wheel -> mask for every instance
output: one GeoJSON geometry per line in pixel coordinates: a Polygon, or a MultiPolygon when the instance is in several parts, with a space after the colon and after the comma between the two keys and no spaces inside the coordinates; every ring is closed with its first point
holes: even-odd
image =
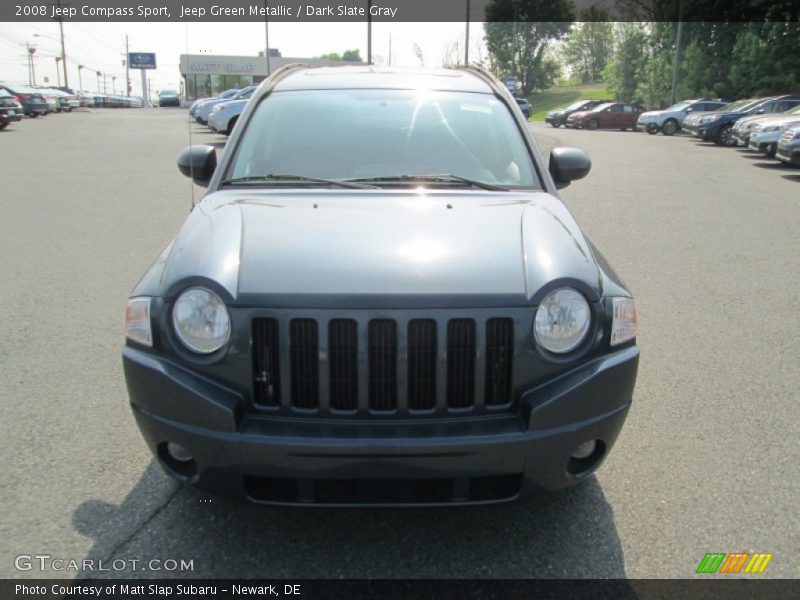
{"type": "Polygon", "coordinates": [[[774,158],[776,156],[777,148],[777,143],[770,143],[767,147],[766,155],[770,158],[774,158]]]}
{"type": "Polygon", "coordinates": [[[591,130],[595,130],[597,129],[599,124],[597,120],[596,119],[592,119],[588,121],[587,125],[587,129],[591,130]]]}
{"type": "Polygon", "coordinates": [[[33,112],[29,114],[30,118],[35,118],[39,115],[37,113],[33,113],[33,112]]]}
{"type": "Polygon", "coordinates": [[[238,119],[238,115],[230,120],[227,128],[225,132],[226,135],[231,135],[233,129],[238,119]]]}
{"type": "Polygon", "coordinates": [[[10,123],[4,122],[6,123],[0,123],[0,130],[1,130],[5,129],[8,125],[10,123]]]}
{"type": "Polygon", "coordinates": [[[657,126],[652,125],[648,125],[646,129],[646,132],[651,135],[654,135],[659,132],[657,126]]]}
{"type": "Polygon", "coordinates": [[[674,135],[677,131],[679,127],[678,122],[674,119],[669,119],[665,121],[662,127],[662,133],[666,136],[670,136],[674,135]]]}
{"type": "Polygon", "coordinates": [[[717,139],[714,141],[719,145],[727,147],[732,147],[736,145],[736,141],[733,135],[733,124],[726,124],[719,133],[717,139]]]}

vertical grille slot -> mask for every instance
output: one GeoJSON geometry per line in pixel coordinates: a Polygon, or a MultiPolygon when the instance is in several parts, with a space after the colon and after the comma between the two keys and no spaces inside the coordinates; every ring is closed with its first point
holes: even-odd
{"type": "Polygon", "coordinates": [[[485,402],[487,406],[494,406],[507,404],[511,401],[512,389],[513,341],[513,320],[506,318],[494,318],[488,320],[486,324],[486,368],[485,391],[485,402]]]}
{"type": "Polygon", "coordinates": [[[395,321],[386,319],[377,319],[369,322],[368,337],[369,387],[369,404],[371,409],[378,410],[395,410],[397,402],[397,326],[395,321]]]}
{"type": "Polygon", "coordinates": [[[437,349],[436,322],[431,319],[414,319],[409,322],[408,331],[408,407],[412,410],[425,410],[434,408],[436,399],[436,369],[437,349]]]}
{"type": "Polygon", "coordinates": [[[317,408],[319,404],[318,341],[317,322],[312,319],[293,319],[290,324],[291,350],[292,402],[295,407],[310,409],[317,408]]]}
{"type": "Polygon", "coordinates": [[[447,403],[449,408],[465,408],[474,405],[476,340],[475,331],[475,322],[471,319],[453,319],[448,322],[447,330],[448,334],[447,345],[447,403]]]}
{"type": "Polygon", "coordinates": [[[252,351],[254,386],[253,400],[256,404],[273,407],[278,406],[280,402],[280,383],[278,329],[277,321],[273,319],[253,319],[252,324],[252,351]]]}
{"type": "Polygon", "coordinates": [[[330,384],[330,396],[331,408],[338,410],[355,410],[357,406],[357,326],[356,321],[349,319],[334,319],[329,322],[329,334],[328,338],[329,352],[330,384]]]}

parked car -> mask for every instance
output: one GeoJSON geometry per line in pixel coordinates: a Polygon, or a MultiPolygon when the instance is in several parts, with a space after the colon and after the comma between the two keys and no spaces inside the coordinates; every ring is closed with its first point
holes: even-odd
{"type": "Polygon", "coordinates": [[[48,88],[36,87],[36,88],[45,98],[48,113],[57,113],[62,111],[61,103],[61,97],[52,90],[48,88]]]}
{"type": "Polygon", "coordinates": [[[515,98],[516,101],[524,115],[527,120],[531,117],[533,111],[532,106],[529,100],[525,98],[515,98]]]}
{"type": "Polygon", "coordinates": [[[645,131],[650,134],[662,133],[667,136],[673,135],[680,130],[684,119],[693,112],[704,112],[716,110],[726,105],[727,101],[703,99],[691,99],[676,103],[665,109],[656,111],[647,111],[640,114],[636,124],[636,131],[645,131]]]}
{"type": "Polygon", "coordinates": [[[11,123],[16,122],[21,120],[23,116],[23,108],[18,99],[4,89],[0,89],[0,130],[4,129],[11,123]]]}
{"type": "Polygon", "coordinates": [[[348,67],[312,69],[296,65],[279,70],[261,85],[243,113],[219,164],[214,146],[190,146],[178,157],[179,170],[209,188],[176,237],[136,286],[127,304],[124,368],[133,414],[152,453],[172,477],[211,493],[270,504],[335,505],[458,505],[503,502],[585,481],[612,448],[630,407],[637,369],[635,301],[559,200],[557,189],[589,173],[590,159],[578,149],[555,148],[546,163],[513,97],[497,79],[477,68],[429,72],[348,67]]]}
{"type": "Polygon", "coordinates": [[[785,110],[782,112],[776,112],[758,113],[752,116],[742,118],[736,121],[733,128],[733,135],[736,140],[736,145],[749,146],[750,139],[752,128],[757,124],[766,120],[771,120],[780,116],[790,116],[792,112],[800,107],[800,98],[794,101],[790,100],[784,101],[785,110]]]}
{"type": "Polygon", "coordinates": [[[230,135],[240,115],[249,102],[249,99],[242,99],[238,100],[229,100],[216,105],[209,115],[208,126],[217,133],[222,133],[226,135],[230,135]]]}
{"type": "Polygon", "coordinates": [[[207,102],[218,100],[229,99],[241,90],[237,88],[226,90],[215,96],[207,98],[198,99],[194,101],[190,107],[189,111],[190,117],[196,118],[198,109],[207,102]]]}
{"type": "Polygon", "coordinates": [[[46,88],[49,94],[55,96],[59,106],[59,111],[70,112],[74,109],[80,107],[80,102],[76,95],[67,92],[58,88],[46,88]]]}
{"type": "Polygon", "coordinates": [[[772,118],[761,120],[753,125],[748,136],[748,149],[767,155],[771,158],[775,156],[778,143],[781,137],[786,130],[791,129],[800,125],[800,108],[798,108],[788,114],[780,113],[772,118]]]}
{"type": "Polygon", "coordinates": [[[168,89],[166,90],[162,90],[159,94],[158,105],[159,107],[172,106],[180,107],[181,103],[180,97],[177,91],[168,89]]]}
{"type": "Polygon", "coordinates": [[[40,115],[45,115],[49,113],[46,98],[39,90],[25,85],[0,83],[0,88],[17,98],[22,105],[24,115],[34,118],[40,115]]]}
{"type": "Polygon", "coordinates": [[[786,130],[779,140],[775,157],[782,161],[796,166],[800,166],[800,126],[786,130]]]}
{"type": "Polygon", "coordinates": [[[238,91],[227,99],[217,99],[208,101],[199,106],[196,110],[196,120],[201,123],[207,125],[209,116],[214,107],[223,102],[230,100],[235,100],[249,98],[256,86],[249,86],[238,91]]]}
{"type": "Polygon", "coordinates": [[[638,104],[619,102],[601,104],[587,111],[580,111],[572,113],[567,119],[566,128],[582,128],[591,129],[608,128],[624,130],[629,128],[633,130],[639,116],[645,109],[638,104]]]}
{"type": "Polygon", "coordinates": [[[545,122],[556,128],[566,124],[568,117],[575,112],[590,110],[601,104],[609,103],[609,100],[579,100],[567,106],[549,111],[545,117],[545,122]]]}
{"type": "Polygon", "coordinates": [[[700,138],[704,141],[714,141],[717,145],[730,146],[735,146],[737,141],[733,133],[733,128],[738,119],[759,114],[768,114],[785,111],[792,106],[796,105],[796,101],[800,101],[800,96],[776,96],[770,97],[749,99],[729,105],[718,111],[710,113],[694,115],[687,129],[696,137],[700,138]]]}

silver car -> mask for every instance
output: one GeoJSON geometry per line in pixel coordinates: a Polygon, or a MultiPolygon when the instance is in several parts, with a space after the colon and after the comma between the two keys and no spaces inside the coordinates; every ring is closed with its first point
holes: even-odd
{"type": "Polygon", "coordinates": [[[784,132],[777,145],[776,158],[782,161],[796,166],[800,166],[800,127],[795,127],[784,132]]]}
{"type": "Polygon", "coordinates": [[[555,148],[546,162],[519,106],[503,84],[481,69],[406,71],[366,67],[310,68],[295,64],[277,71],[259,87],[242,113],[218,165],[215,146],[190,146],[178,157],[179,170],[209,189],[174,239],[136,286],[127,304],[124,367],[133,415],[152,453],[170,476],[211,493],[263,504],[321,506],[489,504],[514,500],[585,481],[611,451],[631,405],[638,364],[636,309],[632,297],[559,199],[557,189],[588,174],[591,162],[580,149],[555,148]]]}
{"type": "Polygon", "coordinates": [[[222,133],[226,135],[230,135],[240,115],[249,102],[249,98],[243,99],[229,100],[216,105],[212,110],[208,119],[208,126],[217,133],[222,133]]]}
{"type": "Polygon", "coordinates": [[[660,131],[668,137],[680,130],[685,119],[689,115],[696,112],[714,111],[724,106],[728,103],[720,100],[696,99],[679,102],[665,109],[656,111],[648,111],[641,114],[638,119],[635,127],[637,131],[644,131],[654,135],[660,131]]]}

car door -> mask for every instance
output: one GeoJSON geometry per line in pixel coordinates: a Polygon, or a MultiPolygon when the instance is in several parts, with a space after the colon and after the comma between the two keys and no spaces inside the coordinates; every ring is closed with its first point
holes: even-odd
{"type": "Polygon", "coordinates": [[[640,111],[638,110],[636,105],[630,104],[623,104],[618,123],[619,128],[625,127],[623,128],[633,127],[640,111]]]}
{"type": "Polygon", "coordinates": [[[599,123],[600,127],[609,128],[613,128],[617,127],[621,117],[622,105],[620,104],[614,104],[601,113],[600,116],[599,123]]]}

